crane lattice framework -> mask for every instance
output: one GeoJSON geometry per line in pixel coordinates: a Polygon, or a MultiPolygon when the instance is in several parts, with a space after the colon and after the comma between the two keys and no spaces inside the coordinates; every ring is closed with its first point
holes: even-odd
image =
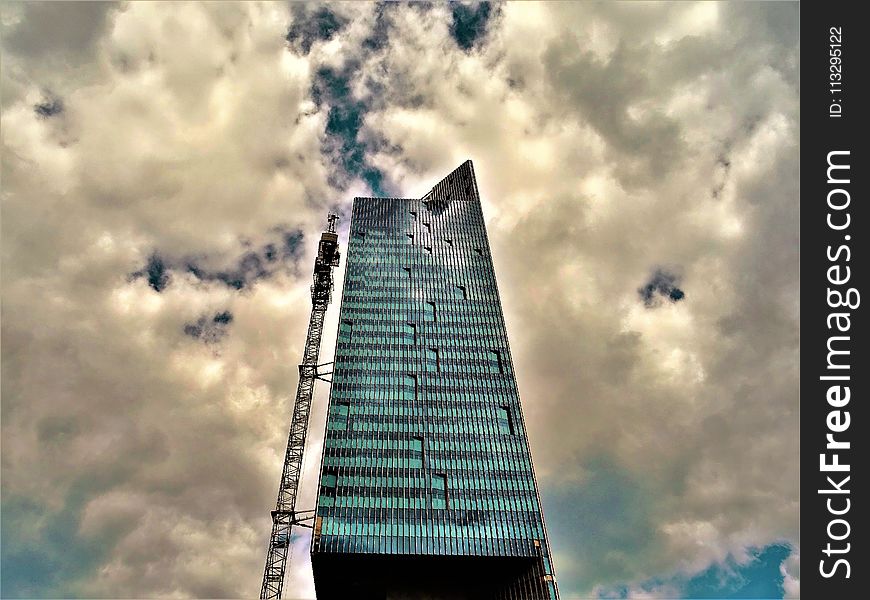
{"type": "Polygon", "coordinates": [[[337,215],[329,214],[327,230],[322,233],[314,268],[313,283],[311,287],[312,308],[302,361],[299,367],[299,378],[282,475],[275,510],[271,511],[272,527],[260,596],[263,599],[281,599],[282,590],[290,544],[290,534],[293,524],[311,528],[315,510],[295,511],[295,505],[301,476],[303,456],[315,380],[331,381],[331,363],[318,364],[323,326],[333,287],[333,268],[338,266],[340,257],[335,223],[338,219],[337,215]]]}

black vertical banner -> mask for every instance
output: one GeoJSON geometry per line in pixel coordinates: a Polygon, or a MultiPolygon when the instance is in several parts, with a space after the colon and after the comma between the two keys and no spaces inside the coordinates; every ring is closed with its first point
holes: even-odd
{"type": "Polygon", "coordinates": [[[801,3],[801,442],[801,595],[805,598],[859,598],[866,593],[868,531],[866,526],[867,499],[868,471],[858,456],[868,454],[867,400],[870,365],[867,355],[866,303],[870,303],[866,282],[866,238],[870,235],[870,219],[866,206],[868,177],[866,112],[870,107],[865,89],[870,59],[869,31],[862,17],[860,3],[801,3]]]}

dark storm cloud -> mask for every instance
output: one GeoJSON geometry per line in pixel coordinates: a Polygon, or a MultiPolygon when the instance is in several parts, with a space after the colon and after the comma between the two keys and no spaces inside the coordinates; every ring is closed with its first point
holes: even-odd
{"type": "Polygon", "coordinates": [[[610,57],[603,59],[587,49],[582,49],[575,38],[566,35],[551,44],[543,58],[549,82],[556,94],[573,108],[573,117],[581,115],[587,123],[602,135],[610,147],[623,157],[625,164],[618,167],[624,181],[631,185],[646,185],[650,179],[664,175],[677,168],[685,153],[685,147],[679,122],[657,107],[635,116],[629,114],[632,103],[655,93],[658,82],[654,80],[652,67],[649,55],[650,49],[620,43],[610,57]]]}
{"type": "Polygon", "coordinates": [[[493,13],[493,8],[491,2],[476,2],[467,4],[460,2],[450,2],[452,21],[449,30],[451,35],[459,47],[466,51],[472,49],[486,34],[488,25],[493,13]]]}
{"type": "MultiPolygon", "coordinates": [[[[4,107],[24,99],[28,87],[25,83],[31,76],[42,89],[50,88],[64,97],[76,87],[64,73],[75,72],[78,78],[87,78],[100,70],[97,45],[106,32],[112,16],[120,5],[112,2],[23,2],[11,1],[0,4],[3,17],[0,28],[0,55],[3,59],[4,85],[0,96],[4,107]]],[[[32,96],[28,101],[34,105],[32,96]]]]}
{"type": "Polygon", "coordinates": [[[308,55],[313,44],[318,41],[328,41],[348,23],[347,19],[330,10],[328,5],[317,6],[309,3],[301,2],[292,4],[291,9],[293,20],[287,32],[286,39],[294,50],[303,55],[308,55]]]}
{"type": "Polygon", "coordinates": [[[198,280],[206,282],[219,282],[235,290],[241,290],[249,287],[259,280],[271,278],[279,269],[294,268],[302,253],[304,236],[301,230],[279,231],[280,242],[267,242],[257,249],[244,251],[229,267],[219,268],[211,266],[215,259],[209,257],[173,258],[154,251],[144,268],[130,274],[131,279],[146,277],[149,286],[157,292],[163,292],[171,282],[173,271],[177,273],[188,273],[198,280]]]}
{"type": "Polygon", "coordinates": [[[713,187],[711,191],[711,195],[714,199],[718,199],[721,195],[726,185],[731,165],[731,160],[727,157],[723,155],[717,158],[716,163],[716,167],[713,176],[713,187]]]}
{"type": "Polygon", "coordinates": [[[754,2],[742,7],[723,5],[721,10],[726,14],[725,18],[745,42],[752,44],[765,53],[770,63],[795,87],[799,86],[800,72],[800,56],[794,52],[795,32],[799,30],[799,10],[784,10],[774,4],[765,2],[754,2]]]}
{"type": "Polygon", "coordinates": [[[151,257],[145,269],[149,286],[157,292],[162,292],[169,283],[170,279],[166,266],[162,258],[155,253],[151,257]]]}
{"type": "Polygon", "coordinates": [[[267,244],[260,253],[251,251],[244,254],[239,258],[237,264],[232,268],[224,270],[211,270],[202,266],[199,262],[191,260],[187,262],[186,268],[196,279],[203,281],[219,281],[231,288],[241,290],[258,280],[268,278],[272,272],[266,268],[267,262],[272,262],[266,257],[272,255],[272,246],[267,244]]]}
{"type": "Polygon", "coordinates": [[[656,269],[653,273],[650,278],[642,287],[637,290],[646,308],[651,308],[656,306],[661,299],[665,299],[671,302],[677,302],[681,300],[685,297],[685,292],[677,287],[679,283],[679,277],[662,269],[656,269]]]}
{"type": "Polygon", "coordinates": [[[389,39],[390,21],[388,17],[388,12],[393,9],[399,6],[399,2],[381,2],[376,5],[374,16],[374,24],[370,33],[362,40],[362,46],[365,50],[374,51],[378,51],[384,49],[387,45],[389,39]]]}
{"type": "Polygon", "coordinates": [[[226,310],[209,317],[203,315],[195,323],[186,323],[183,330],[186,335],[201,340],[207,344],[214,344],[222,340],[228,334],[228,326],[233,320],[233,316],[230,311],[226,310]]]}
{"type": "Polygon", "coordinates": [[[60,98],[52,97],[48,97],[44,101],[34,105],[34,110],[39,117],[48,118],[59,114],[63,112],[64,106],[62,101],[60,98]]]}
{"type": "Polygon", "coordinates": [[[146,277],[148,285],[158,293],[163,291],[169,285],[170,279],[169,268],[163,258],[156,252],[151,254],[144,268],[130,274],[130,279],[135,279],[141,277],[146,277]]]}
{"type": "Polygon", "coordinates": [[[8,50],[29,58],[42,58],[47,57],[51,60],[67,60],[80,57],[93,51],[94,46],[105,30],[109,13],[117,8],[117,4],[110,2],[65,2],[61,3],[43,2],[14,3],[24,11],[17,26],[3,36],[3,46],[8,50]]]}

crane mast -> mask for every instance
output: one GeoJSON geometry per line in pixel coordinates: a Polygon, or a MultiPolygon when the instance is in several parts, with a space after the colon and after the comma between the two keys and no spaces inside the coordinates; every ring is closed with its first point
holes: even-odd
{"type": "Polygon", "coordinates": [[[275,510],[271,511],[272,527],[260,595],[260,599],[280,599],[282,591],[290,545],[291,529],[293,525],[312,526],[305,521],[313,520],[314,510],[296,511],[295,507],[302,469],[302,463],[315,379],[330,382],[331,371],[320,371],[333,363],[318,364],[323,326],[333,287],[333,268],[338,266],[340,256],[335,223],[338,219],[338,215],[330,214],[326,231],[322,233],[315,262],[311,291],[312,307],[302,361],[299,367],[299,379],[288,439],[287,447],[275,510]]]}

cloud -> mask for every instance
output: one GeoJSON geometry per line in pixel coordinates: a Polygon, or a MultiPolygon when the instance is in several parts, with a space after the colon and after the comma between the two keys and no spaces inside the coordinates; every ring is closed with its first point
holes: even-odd
{"type": "Polygon", "coordinates": [[[359,138],[365,114],[368,108],[365,102],[355,98],[350,87],[353,76],[359,65],[355,63],[349,63],[339,70],[327,67],[319,69],[316,73],[312,96],[318,108],[326,104],[327,117],[324,150],[331,159],[334,175],[329,182],[340,188],[346,188],[353,178],[363,178],[371,187],[374,195],[384,195],[383,182],[384,174],[367,163],[366,148],[359,138]]]}
{"type": "MultiPolygon", "coordinates": [[[[797,464],[799,60],[796,5],[515,3],[501,5],[335,4],[320,6],[241,3],[130,4],[7,3],[2,6],[3,346],[3,596],[244,597],[258,590],[309,308],[310,270],[327,210],[348,216],[351,197],[379,192],[418,198],[465,159],[474,160],[561,589],[566,599],[604,591],[659,598],[705,574],[739,570],[772,547],[787,548],[744,579],[778,581],[787,595],[799,591],[799,505],[797,464]]],[[[326,388],[318,387],[300,503],[311,506],[323,427],[326,388]]],[[[287,589],[304,598],[313,596],[305,533],[295,541],[287,589]]],[[[324,357],[335,340],[336,307],[325,329],[324,357]]]]}
{"type": "MultiPolygon", "coordinates": [[[[286,50],[287,13],[277,5],[179,5],[169,12],[156,5],[133,4],[109,14],[85,49],[93,54],[85,68],[46,72],[18,41],[13,53],[4,45],[4,85],[19,85],[20,96],[3,107],[3,509],[3,596],[248,596],[259,584],[287,425],[308,313],[308,288],[316,241],[301,234],[319,229],[337,192],[329,186],[319,152],[324,120],[310,113],[308,68],[286,50]],[[46,89],[55,89],[65,104],[63,114],[44,120],[33,111],[46,89]],[[217,357],[209,344],[196,344],[184,326],[201,327],[200,340],[223,336],[217,357]]],[[[54,16],[28,21],[29,3],[16,21],[4,19],[3,41],[49,34],[68,8],[58,4],[54,16]]],[[[84,15],[66,21],[74,27],[84,15]]]]}
{"type": "Polygon", "coordinates": [[[347,23],[347,19],[331,11],[327,4],[315,7],[304,3],[293,4],[291,10],[294,15],[286,37],[292,48],[305,56],[309,53],[313,44],[319,41],[328,41],[337,33],[341,31],[347,23]]]}
{"type": "Polygon", "coordinates": [[[219,282],[235,290],[241,290],[249,287],[259,280],[271,278],[280,271],[296,272],[302,253],[302,243],[305,235],[301,230],[287,231],[280,227],[273,227],[264,237],[279,238],[273,241],[264,241],[259,248],[251,249],[252,243],[242,239],[239,244],[243,253],[230,262],[223,256],[207,256],[165,257],[156,252],[149,257],[144,267],[130,274],[129,279],[144,277],[151,288],[160,293],[171,283],[173,270],[176,276],[191,276],[196,280],[204,282],[219,282]]]}
{"type": "Polygon", "coordinates": [[[158,254],[155,253],[150,256],[146,265],[143,269],[135,272],[131,274],[131,278],[146,277],[148,285],[156,292],[161,292],[166,288],[170,281],[170,277],[166,263],[158,254]]]}
{"type": "Polygon", "coordinates": [[[222,340],[227,334],[228,325],[232,322],[233,316],[231,312],[227,310],[216,314],[210,317],[202,316],[194,323],[185,324],[184,329],[184,333],[194,338],[202,340],[205,344],[214,344],[222,340]]]}
{"type": "Polygon", "coordinates": [[[39,117],[48,118],[60,114],[63,110],[63,103],[61,99],[54,97],[50,97],[35,105],[34,106],[34,110],[39,117]]]}
{"type": "Polygon", "coordinates": [[[766,547],[750,549],[743,558],[739,560],[730,555],[723,565],[714,565],[686,582],[683,593],[688,597],[707,597],[714,596],[740,598],[765,598],[782,597],[783,591],[781,566],[790,554],[790,548],[782,545],[772,544],[766,547]]]}
{"type": "Polygon", "coordinates": [[[677,287],[678,280],[677,276],[660,269],[656,269],[648,281],[637,291],[646,307],[651,307],[655,306],[658,300],[662,298],[666,299],[672,302],[677,302],[681,300],[685,297],[685,293],[677,287]]]}
{"type": "Polygon", "coordinates": [[[489,2],[478,2],[470,3],[452,2],[450,6],[452,15],[452,22],[449,30],[451,35],[459,47],[466,51],[470,50],[485,36],[488,24],[492,16],[494,6],[489,2]]]}
{"type": "Polygon", "coordinates": [[[783,582],[784,598],[792,599],[800,598],[800,554],[792,550],[792,552],[780,567],[780,571],[783,578],[783,582]]]}
{"type": "MultiPolygon", "coordinates": [[[[415,84],[393,89],[394,99],[367,116],[366,125],[388,141],[376,161],[408,185],[411,197],[464,157],[475,159],[535,457],[546,498],[576,498],[548,509],[558,574],[567,593],[581,595],[607,581],[629,585],[663,573],[698,573],[730,556],[785,539],[798,546],[797,427],[797,241],[798,89],[792,76],[798,45],[795,27],[773,40],[766,21],[755,22],[740,10],[712,5],[523,5],[508,5],[479,55],[442,53],[443,35],[436,23],[406,24],[391,36],[392,53],[367,67],[415,84]],[[635,482],[649,506],[625,502],[621,522],[650,521],[630,541],[616,536],[607,548],[590,552],[583,525],[561,519],[570,503],[577,512],[595,515],[602,511],[592,492],[611,476],[635,482]],[[676,271],[650,272],[650,264],[679,265],[682,281],[704,281],[687,302],[676,271]],[[638,281],[650,283],[652,298],[665,300],[658,310],[648,311],[638,299],[638,281]],[[603,455],[611,472],[594,476],[588,461],[603,455]],[[412,61],[420,47],[439,60],[412,61]],[[758,40],[763,52],[750,51],[744,39],[758,40]],[[413,103],[404,90],[410,87],[425,100],[413,103]]],[[[782,5],[784,22],[793,22],[794,6],[782,5]]]]}
{"type": "Polygon", "coordinates": [[[633,581],[641,574],[636,570],[637,556],[645,556],[652,561],[661,544],[661,533],[657,531],[655,510],[656,502],[644,481],[612,462],[608,456],[589,457],[584,466],[584,486],[562,485],[544,488],[544,499],[548,528],[552,531],[582,532],[583,542],[568,554],[562,540],[554,542],[560,587],[569,593],[585,587],[591,581],[598,579],[614,581],[633,581]]]}
{"type": "Polygon", "coordinates": [[[784,580],[783,576],[790,551],[789,547],[776,544],[772,544],[763,548],[751,548],[741,558],[729,555],[723,563],[713,565],[702,572],[687,578],[683,576],[666,580],[656,579],[629,586],[623,585],[610,588],[602,587],[595,590],[597,598],[626,598],[642,600],[657,598],[778,598],[783,597],[784,580]]]}
{"type": "Polygon", "coordinates": [[[69,2],[59,7],[53,7],[44,3],[21,2],[12,4],[6,13],[9,20],[13,20],[17,23],[4,37],[4,49],[26,58],[56,58],[60,55],[80,55],[93,52],[108,23],[108,15],[117,7],[110,3],[69,2]]]}

